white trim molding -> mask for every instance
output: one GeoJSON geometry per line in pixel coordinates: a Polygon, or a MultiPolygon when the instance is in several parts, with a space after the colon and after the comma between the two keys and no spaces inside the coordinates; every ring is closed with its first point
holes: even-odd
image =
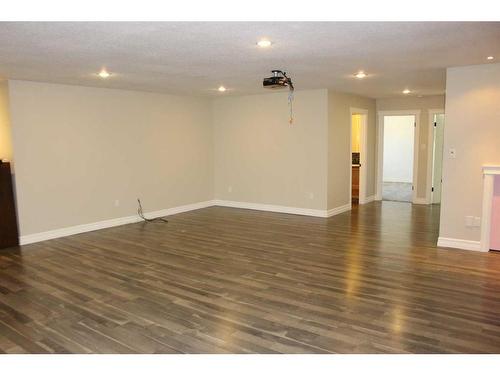
{"type": "Polygon", "coordinates": [[[485,175],[500,175],[500,165],[485,165],[482,168],[484,176],[485,175]]]}
{"type": "MultiPolygon", "coordinates": [[[[103,229],[133,223],[140,222],[142,219],[136,215],[123,217],[85,224],[68,227],[42,232],[20,236],[20,244],[25,245],[38,242],[78,234],[103,229]]],[[[144,214],[149,218],[154,218],[168,216],[180,213],[194,210],[209,207],[214,205],[213,201],[200,202],[146,213],[144,214]]]]}
{"type": "Polygon", "coordinates": [[[368,165],[367,160],[368,136],[368,120],[369,110],[355,107],[350,107],[350,122],[349,137],[350,143],[349,150],[350,148],[349,159],[349,177],[350,175],[349,184],[350,189],[349,192],[350,196],[349,201],[352,201],[352,125],[352,121],[353,115],[361,115],[362,119],[360,129],[360,157],[359,180],[359,204],[366,201],[367,181],[367,169],[368,165]]]}
{"type": "Polygon", "coordinates": [[[412,115],[420,115],[421,111],[420,109],[407,109],[409,110],[403,109],[405,110],[381,110],[377,111],[378,115],[389,116],[399,116],[412,115]]]}
{"type": "Polygon", "coordinates": [[[479,241],[475,241],[459,239],[451,238],[439,237],[438,240],[437,246],[440,247],[452,248],[465,250],[478,251],[482,251],[481,246],[479,241]]]}
{"type": "Polygon", "coordinates": [[[221,200],[214,200],[214,205],[217,206],[264,211],[300,215],[318,217],[325,218],[349,211],[353,208],[350,202],[346,204],[329,210],[313,209],[294,207],[277,205],[273,205],[256,203],[244,202],[221,200]]]}
{"type": "Polygon", "coordinates": [[[483,196],[482,205],[481,228],[480,246],[482,251],[486,252],[490,250],[491,226],[492,207],[494,190],[494,185],[495,175],[500,175],[500,165],[485,165],[482,167],[483,175],[483,196]]]}
{"type": "Polygon", "coordinates": [[[372,202],[376,200],[376,195],[370,195],[372,196],[367,196],[363,201],[361,200],[360,199],[359,204],[366,204],[372,202]]]}
{"type": "Polygon", "coordinates": [[[328,210],[327,211],[327,217],[331,217],[337,215],[351,210],[352,209],[352,205],[351,203],[347,203],[347,204],[328,210]]]}
{"type": "Polygon", "coordinates": [[[417,198],[414,198],[412,203],[414,204],[425,205],[430,203],[428,201],[427,198],[421,198],[415,197],[417,198]]]}
{"type": "MultiPolygon", "coordinates": [[[[144,213],[149,218],[164,217],[195,210],[215,206],[229,207],[282,213],[318,217],[325,218],[340,214],[351,210],[351,203],[328,210],[302,208],[263,204],[220,200],[210,200],[161,210],[144,213]]],[[[25,245],[52,239],[103,229],[134,223],[142,221],[142,219],[136,215],[123,217],[85,224],[68,227],[42,232],[20,236],[20,244],[25,245]]]]}
{"type": "Polygon", "coordinates": [[[428,153],[427,162],[427,173],[426,180],[427,178],[426,194],[427,204],[432,204],[432,196],[433,174],[433,168],[434,154],[433,150],[434,140],[434,116],[440,114],[445,115],[445,109],[428,109],[428,121],[429,126],[428,131],[428,140],[427,149],[428,153]]]}

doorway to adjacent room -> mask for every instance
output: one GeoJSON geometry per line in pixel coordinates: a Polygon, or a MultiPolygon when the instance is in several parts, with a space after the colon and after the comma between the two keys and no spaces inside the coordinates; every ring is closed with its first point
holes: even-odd
{"type": "Polygon", "coordinates": [[[417,162],[416,154],[417,150],[416,146],[417,142],[417,115],[410,113],[397,113],[393,114],[384,114],[380,116],[379,150],[379,163],[378,190],[382,200],[406,202],[413,202],[415,199],[415,194],[417,162]]]}
{"type": "Polygon", "coordinates": [[[367,122],[368,110],[356,108],[351,108],[351,145],[350,149],[351,171],[351,200],[352,204],[362,204],[366,203],[366,158],[367,136],[367,122]]]}

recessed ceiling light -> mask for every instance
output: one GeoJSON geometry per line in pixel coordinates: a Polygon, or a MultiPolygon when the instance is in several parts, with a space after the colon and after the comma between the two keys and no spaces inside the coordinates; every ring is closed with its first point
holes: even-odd
{"type": "Polygon", "coordinates": [[[227,89],[223,86],[220,86],[218,89],[219,92],[225,92],[226,90],[227,89]]]}
{"type": "Polygon", "coordinates": [[[488,55],[487,60],[492,60],[495,58],[493,56],[489,56],[488,55]]]}
{"type": "Polygon", "coordinates": [[[109,77],[110,76],[112,75],[110,73],[105,70],[107,69],[102,69],[98,74],[98,76],[104,79],[109,77]]]}
{"type": "Polygon", "coordinates": [[[262,48],[266,48],[270,46],[271,46],[272,42],[268,40],[264,39],[259,41],[258,40],[257,45],[262,48]]]}
{"type": "Polygon", "coordinates": [[[404,94],[408,94],[412,92],[408,89],[404,89],[406,90],[403,90],[402,94],[403,93],[404,94]]]}
{"type": "Polygon", "coordinates": [[[367,75],[364,71],[360,71],[354,75],[356,78],[361,79],[366,77],[367,75]]]}

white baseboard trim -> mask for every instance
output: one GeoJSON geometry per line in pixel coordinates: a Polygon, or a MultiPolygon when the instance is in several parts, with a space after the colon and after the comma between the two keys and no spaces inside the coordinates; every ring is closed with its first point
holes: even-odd
{"type": "Polygon", "coordinates": [[[349,203],[342,206],[337,207],[329,210],[327,210],[327,217],[331,217],[337,215],[351,210],[352,209],[352,205],[353,204],[349,203]]]}
{"type": "MultiPolygon", "coordinates": [[[[212,200],[144,213],[149,218],[162,217],[213,206],[220,206],[274,212],[301,215],[327,218],[351,210],[351,203],[328,210],[312,209],[273,205],[232,201],[220,200],[212,200]]],[[[42,232],[20,236],[20,244],[24,245],[62,237],[103,229],[128,224],[139,222],[142,220],[136,215],[123,217],[85,224],[68,227],[42,232]]]]}
{"type": "Polygon", "coordinates": [[[359,204],[366,204],[372,202],[376,200],[376,196],[374,195],[372,195],[367,197],[363,200],[360,200],[359,204]]]}
{"type": "Polygon", "coordinates": [[[156,211],[149,212],[145,214],[146,217],[151,218],[163,217],[194,210],[210,207],[215,205],[214,200],[207,201],[199,202],[196,203],[184,205],[156,211]]]}
{"type": "Polygon", "coordinates": [[[475,241],[467,240],[452,238],[439,237],[437,245],[440,247],[454,248],[459,249],[475,251],[482,251],[481,248],[480,241],[475,241]]]}
{"type": "Polygon", "coordinates": [[[413,200],[413,204],[429,204],[429,201],[428,203],[427,198],[416,198],[413,200]]]}
{"type": "MultiPolygon", "coordinates": [[[[133,215],[86,224],[79,225],[26,235],[20,237],[20,244],[24,245],[47,240],[93,231],[127,224],[139,222],[142,220],[137,215],[133,215]]],[[[162,217],[212,206],[214,205],[214,201],[206,201],[196,203],[145,213],[146,217],[151,218],[162,217]]]]}
{"type": "Polygon", "coordinates": [[[247,209],[265,211],[292,214],[309,216],[320,217],[327,217],[327,211],[325,210],[293,207],[286,206],[274,205],[255,203],[232,201],[222,200],[214,200],[214,205],[217,206],[247,209]]]}

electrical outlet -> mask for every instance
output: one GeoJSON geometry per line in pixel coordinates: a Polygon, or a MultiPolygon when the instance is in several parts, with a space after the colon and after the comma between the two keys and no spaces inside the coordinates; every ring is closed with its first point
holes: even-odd
{"type": "Polygon", "coordinates": [[[312,200],[314,199],[314,193],[313,192],[309,192],[308,194],[308,198],[312,200]]]}
{"type": "Polygon", "coordinates": [[[476,227],[480,227],[481,225],[481,217],[474,217],[474,226],[476,227]]]}
{"type": "Polygon", "coordinates": [[[232,194],[233,188],[232,186],[228,186],[227,190],[230,194],[231,192],[232,194]]]}
{"type": "Polygon", "coordinates": [[[114,203],[114,205],[115,207],[119,207],[120,205],[120,201],[119,200],[115,200],[114,203]]]}
{"type": "Polygon", "coordinates": [[[466,227],[473,227],[474,223],[474,217],[472,216],[466,216],[465,219],[465,223],[466,227]]]}

